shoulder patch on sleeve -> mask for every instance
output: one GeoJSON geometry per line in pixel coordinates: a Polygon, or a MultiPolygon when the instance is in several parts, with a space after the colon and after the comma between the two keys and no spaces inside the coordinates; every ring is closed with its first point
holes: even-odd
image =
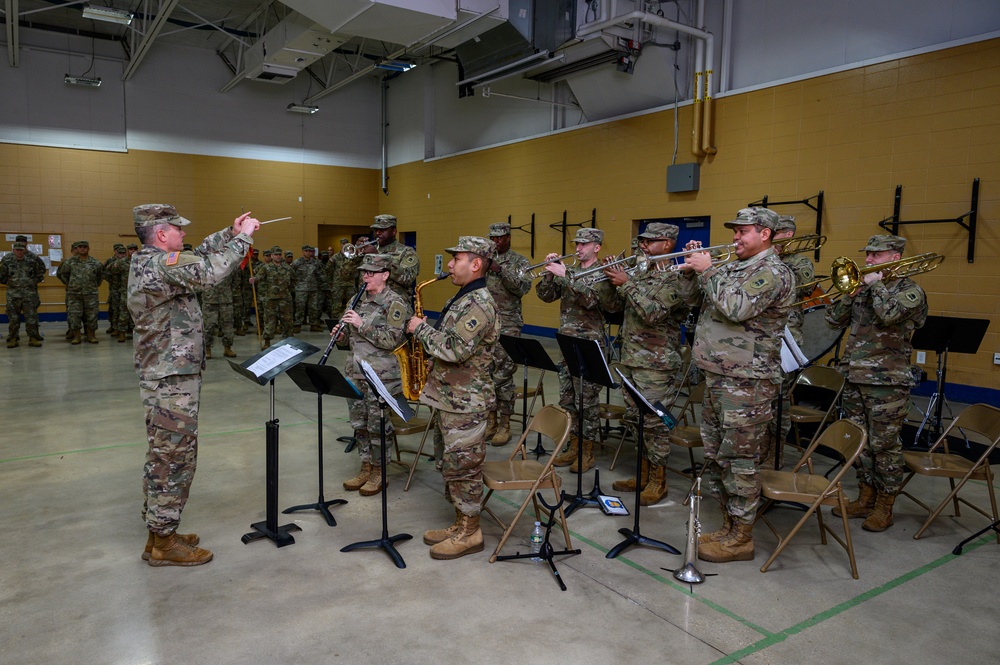
{"type": "Polygon", "coordinates": [[[464,340],[469,341],[475,338],[479,333],[481,329],[489,323],[487,314],[477,303],[457,321],[455,325],[455,329],[464,340]]]}
{"type": "Polygon", "coordinates": [[[387,310],[387,321],[389,325],[395,328],[402,328],[405,322],[406,307],[401,301],[394,301],[387,310]]]}
{"type": "Polygon", "coordinates": [[[922,291],[919,286],[914,284],[909,286],[899,294],[899,296],[904,306],[911,307],[919,305],[923,300],[922,291]]]}
{"type": "Polygon", "coordinates": [[[182,267],[202,262],[198,256],[191,252],[169,252],[164,260],[167,267],[173,268],[182,267]]]}
{"type": "Polygon", "coordinates": [[[402,257],[399,264],[403,267],[410,267],[416,265],[418,260],[416,254],[413,252],[406,252],[402,257]]]}
{"type": "Polygon", "coordinates": [[[754,273],[745,284],[744,289],[748,295],[757,295],[773,288],[776,283],[775,277],[769,268],[754,273]]]}
{"type": "Polygon", "coordinates": [[[180,252],[169,252],[166,259],[166,265],[171,266],[176,265],[179,257],[180,252]]]}

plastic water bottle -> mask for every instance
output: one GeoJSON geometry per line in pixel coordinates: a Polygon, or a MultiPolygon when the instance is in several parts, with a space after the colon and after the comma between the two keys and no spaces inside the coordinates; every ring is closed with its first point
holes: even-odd
{"type": "Polygon", "coordinates": [[[544,538],[544,533],[539,521],[534,522],[534,528],[530,535],[530,544],[531,552],[534,555],[531,559],[532,562],[542,562],[541,558],[536,555],[540,553],[544,538]]]}

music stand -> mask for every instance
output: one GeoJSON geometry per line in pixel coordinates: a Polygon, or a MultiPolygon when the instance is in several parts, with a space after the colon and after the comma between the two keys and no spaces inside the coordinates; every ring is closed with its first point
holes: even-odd
{"type": "Polygon", "coordinates": [[[307,509],[317,510],[322,514],[328,525],[332,527],[338,525],[328,506],[349,503],[343,499],[324,500],[324,491],[323,408],[322,403],[323,395],[327,394],[348,399],[361,399],[362,395],[359,390],[334,367],[318,364],[301,363],[289,369],[286,373],[302,391],[317,393],[317,438],[318,460],[318,499],[316,503],[298,505],[282,510],[283,515],[307,509]]]}
{"type": "Polygon", "coordinates": [[[915,331],[911,342],[914,349],[934,351],[938,353],[937,384],[921,423],[914,438],[914,444],[922,440],[923,447],[928,447],[940,436],[943,408],[946,402],[945,387],[947,357],[949,352],[972,354],[977,353],[989,324],[990,320],[940,316],[928,316],[923,326],[915,331]],[[934,411],[933,427],[927,431],[923,429],[934,411]]]}
{"type": "MultiPolygon", "coordinates": [[[[644,455],[644,417],[648,414],[656,414],[663,412],[652,405],[624,375],[620,370],[615,370],[621,379],[623,388],[627,391],[637,408],[638,414],[637,432],[636,487],[640,487],[641,468],[644,455]]],[[[681,554],[680,551],[668,544],[641,535],[639,523],[641,504],[640,493],[639,489],[635,492],[634,519],[633,529],[621,528],[618,532],[627,537],[615,546],[606,554],[606,558],[612,559],[618,556],[624,550],[633,545],[646,545],[658,548],[673,554],[681,554]]]]}
{"type": "MultiPolygon", "coordinates": [[[[523,366],[522,417],[522,431],[526,431],[529,411],[527,403],[528,381],[528,367],[541,370],[532,404],[532,410],[546,371],[558,372],[558,368],[548,355],[541,343],[537,340],[501,334],[500,339],[501,345],[513,362],[523,366]]],[[[536,447],[529,452],[536,454],[536,459],[547,453],[541,442],[540,433],[537,437],[536,447]]]]}
{"type": "Polygon", "coordinates": [[[382,484],[381,489],[381,508],[382,530],[381,538],[373,540],[356,542],[341,548],[340,552],[349,552],[356,549],[372,547],[383,549],[393,561],[398,568],[405,568],[406,564],[394,547],[395,542],[412,539],[412,535],[404,533],[393,536],[388,536],[387,519],[387,490],[386,470],[388,463],[385,432],[386,417],[385,412],[388,405],[404,422],[413,418],[413,412],[404,398],[397,398],[390,393],[367,361],[360,360],[361,369],[372,393],[377,396],[380,408],[380,431],[381,463],[380,467],[382,484]]]}
{"type": "Polygon", "coordinates": [[[537,558],[546,562],[559,586],[562,591],[568,590],[553,560],[554,556],[581,554],[581,549],[570,549],[555,551],[550,542],[551,531],[556,522],[556,511],[565,499],[564,495],[556,504],[551,505],[546,502],[541,492],[536,492],[536,498],[548,511],[545,525],[545,531],[542,545],[538,553],[523,553],[517,552],[513,555],[504,555],[495,557],[499,561],[537,558]]]}
{"type": "MultiPolygon", "coordinates": [[[[585,431],[584,422],[584,381],[612,388],[617,388],[598,341],[580,338],[556,333],[556,338],[571,376],[580,380],[577,388],[578,406],[578,473],[577,491],[564,512],[567,517],[581,505],[599,505],[600,501],[599,496],[605,493],[599,488],[599,469],[595,470],[594,487],[588,495],[582,494],[583,455],[585,431]]],[[[561,496],[568,496],[564,489],[561,496]]]]}
{"type": "Polygon", "coordinates": [[[274,378],[320,350],[316,347],[295,337],[282,339],[274,345],[250,358],[241,364],[229,361],[230,366],[239,374],[260,385],[270,384],[270,418],[266,423],[266,451],[265,456],[266,478],[266,494],[265,521],[250,524],[253,531],[242,535],[242,543],[247,544],[264,537],[271,539],[280,548],[295,542],[289,532],[301,529],[295,523],[277,526],[279,421],[275,416],[275,395],[274,378]]]}

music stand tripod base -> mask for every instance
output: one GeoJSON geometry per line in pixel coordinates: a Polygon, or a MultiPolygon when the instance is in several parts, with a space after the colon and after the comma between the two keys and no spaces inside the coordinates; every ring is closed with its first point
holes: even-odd
{"type": "Polygon", "coordinates": [[[548,520],[546,521],[544,539],[540,551],[536,554],[530,553],[497,556],[495,560],[500,561],[537,558],[547,563],[561,590],[565,592],[567,588],[554,562],[553,557],[561,555],[574,555],[583,553],[578,549],[555,551],[550,542],[551,529],[555,523],[555,512],[565,499],[565,497],[561,497],[559,502],[554,505],[547,504],[540,492],[535,495],[539,501],[548,511],[548,520]]]}
{"type": "Polygon", "coordinates": [[[266,521],[263,521],[251,524],[251,528],[255,530],[244,534],[241,539],[244,545],[262,538],[270,538],[275,544],[279,548],[295,543],[294,538],[288,533],[291,531],[298,531],[302,529],[294,523],[280,526],[275,530],[268,529],[266,521]]]}

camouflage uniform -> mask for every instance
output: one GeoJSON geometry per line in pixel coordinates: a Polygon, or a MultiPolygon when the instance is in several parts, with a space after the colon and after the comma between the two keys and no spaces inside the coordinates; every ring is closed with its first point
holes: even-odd
{"type": "Polygon", "coordinates": [[[9,320],[8,335],[8,345],[16,344],[19,338],[20,318],[24,317],[27,334],[33,346],[37,346],[41,341],[39,326],[38,307],[40,303],[37,284],[45,279],[44,262],[39,268],[39,263],[28,258],[24,243],[15,242],[12,248],[26,251],[24,256],[18,259],[13,252],[0,261],[0,284],[6,285],[6,312],[9,320]]]}
{"type": "MultiPolygon", "coordinates": [[[[390,287],[410,302],[413,300],[415,282],[420,272],[420,263],[416,251],[411,247],[405,245],[397,240],[393,241],[385,246],[376,247],[378,253],[392,256],[392,266],[388,283],[390,287]]],[[[375,229],[394,228],[397,223],[396,217],[392,215],[377,215],[374,222],[369,228],[375,229]]]]}
{"type": "Polygon", "coordinates": [[[120,313],[120,308],[124,306],[125,294],[125,284],[121,278],[122,274],[111,267],[124,256],[125,248],[122,243],[114,243],[114,254],[103,262],[103,273],[104,279],[108,284],[108,305],[107,310],[109,326],[108,333],[117,332],[116,326],[120,313]]]}
{"type": "MultiPolygon", "coordinates": [[[[194,293],[223,281],[236,268],[249,247],[252,238],[244,234],[234,236],[231,227],[206,238],[196,252],[165,252],[153,246],[146,247],[133,255],[128,282],[128,306],[135,322],[135,368],[139,376],[149,446],[144,471],[144,500],[142,515],[150,532],[163,536],[173,534],[178,527],[196,467],[199,404],[204,358],[201,311],[194,293]]],[[[134,214],[137,226],[151,226],[161,223],[188,224],[170,205],[154,204],[135,207],[134,214]]]]}
{"type": "MultiPolygon", "coordinates": [[[[319,299],[319,292],[321,276],[323,267],[319,260],[314,257],[301,256],[292,263],[291,267],[295,275],[295,309],[294,318],[295,328],[300,329],[305,323],[316,329],[320,324],[319,299]]],[[[308,245],[302,245],[303,252],[310,252],[314,249],[308,245]]]]}
{"type": "MultiPolygon", "coordinates": [[[[485,460],[485,416],[496,404],[491,372],[493,367],[493,346],[498,343],[500,324],[495,304],[486,287],[486,278],[479,278],[467,284],[447,303],[434,326],[423,322],[414,331],[414,337],[421,342],[431,360],[428,378],[420,397],[421,402],[437,409],[436,426],[444,442],[444,462],[442,471],[445,484],[445,496],[463,516],[478,517],[481,508],[483,488],[482,465],[485,460]]],[[[462,236],[457,247],[447,248],[448,253],[470,252],[488,258],[494,253],[493,243],[487,239],[462,236]]]]}
{"type": "MultiPolygon", "coordinates": [[[[912,348],[910,341],[914,330],[923,326],[928,314],[926,296],[921,287],[908,278],[884,282],[880,280],[862,286],[857,296],[846,294],[827,310],[826,322],[832,329],[850,328],[839,368],[847,380],[843,394],[843,407],[846,417],[867,430],[867,444],[858,459],[858,479],[877,490],[879,494],[896,496],[903,481],[903,460],[900,431],[909,407],[909,393],[913,380],[909,365],[912,348]]],[[[895,236],[877,235],[871,238],[865,251],[904,250],[905,240],[895,236]]]]}
{"type": "Polygon", "coordinates": [[[294,285],[294,275],[290,266],[283,262],[280,248],[274,247],[271,251],[272,261],[264,265],[256,281],[257,290],[264,303],[264,327],[263,336],[266,342],[273,338],[280,327],[282,336],[287,337],[292,335],[292,323],[293,314],[290,296],[294,285]]]}
{"type": "MultiPolygon", "coordinates": [[[[131,315],[127,306],[127,284],[131,260],[131,256],[138,250],[138,245],[134,243],[130,243],[126,248],[126,256],[114,264],[113,269],[119,272],[122,286],[122,296],[121,307],[119,310],[118,318],[113,327],[121,334],[126,334],[128,339],[132,339],[134,324],[131,315]]],[[[121,336],[118,341],[122,341],[121,336]]]]}
{"type": "MultiPolygon", "coordinates": [[[[712,493],[735,523],[751,527],[756,516],[760,493],[759,455],[767,433],[767,424],[773,418],[772,405],[782,379],[780,363],[780,341],[794,295],[794,277],[771,247],[752,257],[711,267],[699,274],[689,270],[680,281],[682,296],[692,305],[702,298],[693,349],[693,361],[705,374],[706,386],[701,429],[706,463],[703,473],[712,493]]],[[[727,228],[756,223],[773,231],[778,216],[768,209],[742,209],[734,222],[726,222],[727,228]]]]}
{"type": "Polygon", "coordinates": [[[260,285],[255,283],[257,276],[261,274],[266,264],[255,255],[248,266],[250,277],[254,278],[254,284],[251,284],[248,278],[247,285],[250,291],[251,305],[254,309],[254,316],[251,318],[248,312],[248,320],[252,326],[257,329],[258,334],[262,333],[264,321],[264,310],[260,285]]]}
{"type": "Polygon", "coordinates": [[[330,301],[331,319],[338,320],[342,317],[346,303],[358,289],[357,282],[357,265],[338,251],[331,258],[326,267],[328,281],[330,285],[330,301]]]}
{"type": "Polygon", "coordinates": [[[234,342],[233,292],[236,286],[235,279],[240,273],[238,267],[223,280],[202,290],[202,303],[205,348],[210,352],[217,334],[222,337],[224,347],[230,348],[234,342]]]}
{"type": "Polygon", "coordinates": [[[318,275],[319,293],[319,303],[318,308],[320,321],[330,317],[331,312],[330,305],[330,297],[331,281],[329,276],[328,267],[331,263],[329,253],[325,250],[320,253],[319,259],[321,267],[318,275]]]}
{"type": "MultiPolygon", "coordinates": [[[[74,333],[79,332],[82,326],[88,333],[88,337],[97,330],[99,309],[99,286],[103,277],[103,266],[98,260],[88,256],[85,260],[76,255],[59,265],[56,277],[66,285],[67,301],[67,316],[70,328],[74,333]]],[[[85,241],[78,241],[77,247],[90,245],[85,241]]]]}
{"type": "MultiPolygon", "coordinates": [[[[486,277],[488,289],[494,300],[500,320],[500,332],[505,335],[520,337],[523,322],[521,298],[531,290],[532,280],[524,274],[529,262],[527,258],[509,249],[502,254],[497,254],[493,262],[501,267],[501,272],[488,271],[486,277]]],[[[513,378],[517,366],[498,342],[494,348],[495,370],[493,374],[498,413],[509,416],[514,413],[515,388],[513,378]]],[[[490,237],[510,235],[510,225],[506,223],[492,224],[490,230],[490,237]]]]}

